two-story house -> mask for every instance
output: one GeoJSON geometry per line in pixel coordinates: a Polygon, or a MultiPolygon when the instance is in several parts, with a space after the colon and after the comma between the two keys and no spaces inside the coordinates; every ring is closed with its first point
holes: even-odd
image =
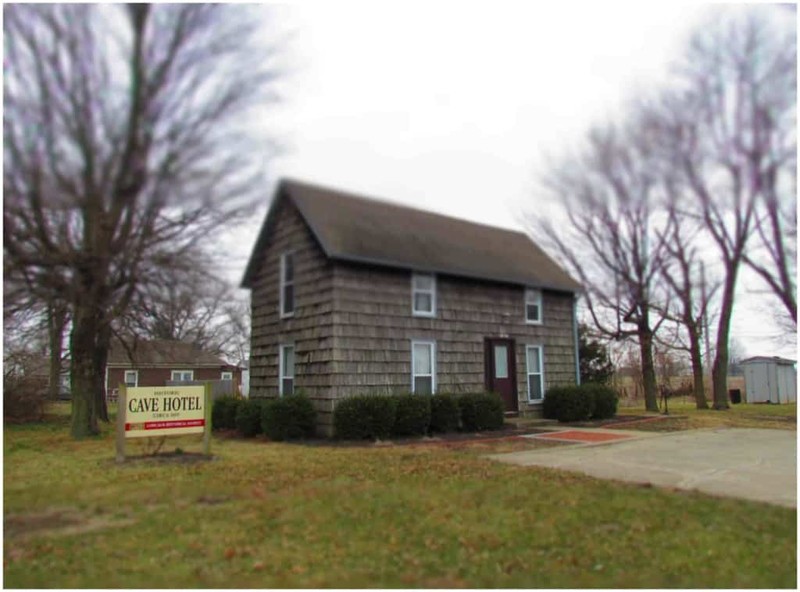
{"type": "Polygon", "coordinates": [[[336,400],[354,394],[412,392],[421,394],[493,391],[502,395],[508,413],[539,414],[546,388],[558,384],[575,384],[578,375],[575,303],[579,285],[524,234],[285,179],[279,185],[249,261],[241,286],[251,290],[252,316],[250,383],[251,397],[277,397],[301,390],[315,402],[322,432],[330,434],[331,416],[336,400]]]}

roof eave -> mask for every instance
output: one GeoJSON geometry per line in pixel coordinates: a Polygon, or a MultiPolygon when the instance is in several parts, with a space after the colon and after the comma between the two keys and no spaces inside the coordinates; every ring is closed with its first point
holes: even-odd
{"type": "Polygon", "coordinates": [[[576,294],[581,292],[581,286],[574,287],[538,281],[533,282],[518,277],[496,276],[466,272],[449,269],[443,269],[427,266],[412,266],[405,262],[351,255],[344,253],[334,253],[328,257],[334,260],[362,264],[373,265],[398,269],[410,270],[441,275],[517,285],[554,291],[576,294]]]}

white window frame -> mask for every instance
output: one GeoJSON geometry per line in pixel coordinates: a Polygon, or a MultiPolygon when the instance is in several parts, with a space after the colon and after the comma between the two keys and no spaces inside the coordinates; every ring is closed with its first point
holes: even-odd
{"type": "Polygon", "coordinates": [[[533,403],[542,403],[544,399],[544,377],[543,354],[543,345],[531,344],[526,346],[526,354],[525,358],[526,368],[526,388],[528,392],[528,402],[533,403]],[[530,385],[530,377],[539,375],[540,389],[542,397],[537,399],[532,398],[532,395],[530,385]],[[532,372],[529,363],[529,350],[538,350],[539,373],[532,372]]]}
{"type": "Polygon", "coordinates": [[[279,349],[279,396],[285,396],[284,389],[284,379],[288,379],[291,378],[292,382],[292,394],[296,391],[295,386],[296,374],[295,370],[296,362],[296,351],[295,346],[292,342],[287,344],[280,344],[279,349]],[[284,375],[283,371],[284,367],[285,349],[291,348],[295,354],[294,358],[295,362],[291,370],[292,372],[291,376],[284,375]]]}
{"type": "Polygon", "coordinates": [[[294,278],[296,274],[296,266],[293,259],[293,277],[291,281],[287,282],[285,277],[286,271],[286,261],[288,257],[294,258],[294,251],[288,251],[281,254],[280,261],[279,296],[279,309],[280,319],[293,317],[296,309],[296,291],[294,290],[296,283],[294,278]],[[292,294],[292,309],[289,313],[285,311],[285,288],[290,285],[293,289],[292,294]]]}
{"type": "Polygon", "coordinates": [[[436,349],[436,341],[432,340],[412,340],[411,345],[411,392],[415,394],[415,379],[417,376],[424,377],[430,376],[431,380],[431,395],[436,394],[436,374],[436,362],[437,358],[436,349]],[[414,353],[416,345],[426,345],[430,346],[430,360],[431,374],[417,374],[414,353]]]}
{"type": "Polygon", "coordinates": [[[411,279],[411,289],[412,315],[416,317],[423,317],[432,318],[436,316],[436,308],[437,278],[435,274],[431,273],[421,273],[413,272],[411,279]],[[431,311],[416,310],[416,300],[415,296],[418,294],[429,294],[431,297],[431,311]],[[416,280],[420,277],[430,277],[433,286],[429,289],[416,288],[416,280]]]}
{"type": "Polygon", "coordinates": [[[171,381],[181,382],[194,381],[194,370],[171,370],[171,381]],[[182,378],[175,378],[176,373],[181,375],[188,373],[190,377],[186,380],[182,378]]]}
{"type": "Polygon", "coordinates": [[[220,380],[233,380],[233,372],[229,371],[222,371],[220,380]],[[227,374],[227,379],[226,377],[227,374]]]}
{"type": "Polygon", "coordinates": [[[533,325],[541,325],[543,317],[543,299],[541,290],[532,288],[525,288],[524,311],[524,316],[526,324],[533,325]],[[532,320],[528,318],[528,304],[533,304],[538,305],[539,317],[538,319],[532,320]]]}
{"type": "Polygon", "coordinates": [[[128,384],[128,373],[132,373],[134,377],[133,383],[132,387],[138,387],[138,378],[139,374],[138,370],[125,370],[123,377],[123,383],[127,386],[132,386],[128,384]]]}

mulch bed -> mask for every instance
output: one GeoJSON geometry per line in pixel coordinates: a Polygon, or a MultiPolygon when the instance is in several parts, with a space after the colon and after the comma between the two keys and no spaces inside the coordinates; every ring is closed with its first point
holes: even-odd
{"type": "MultiPolygon", "coordinates": [[[[343,448],[366,447],[425,446],[437,445],[435,446],[457,447],[463,445],[508,441],[512,441],[526,435],[550,433],[555,429],[565,430],[571,427],[638,429],[639,424],[658,422],[679,416],[625,415],[610,419],[579,422],[552,424],[549,429],[538,426],[518,426],[512,423],[505,423],[502,429],[494,431],[463,433],[465,432],[454,432],[436,435],[432,437],[400,437],[389,440],[373,442],[368,440],[360,441],[345,441],[333,439],[317,438],[300,441],[291,441],[286,443],[313,447],[318,446],[343,448]]],[[[215,436],[227,439],[239,439],[236,430],[215,430],[215,436]]],[[[263,435],[259,435],[253,440],[265,442],[270,440],[263,435]]]]}

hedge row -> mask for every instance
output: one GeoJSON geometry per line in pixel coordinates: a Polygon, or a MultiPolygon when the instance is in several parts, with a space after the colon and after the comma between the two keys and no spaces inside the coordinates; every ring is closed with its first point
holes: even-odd
{"type": "Polygon", "coordinates": [[[316,413],[310,400],[302,395],[292,395],[287,397],[276,399],[242,399],[231,397],[221,397],[214,402],[212,409],[212,429],[236,429],[245,437],[253,437],[264,432],[270,439],[278,441],[310,437],[315,433],[316,413]]]}
{"type": "Polygon", "coordinates": [[[502,428],[504,420],[503,403],[498,395],[487,393],[478,393],[457,396],[442,394],[430,396],[408,394],[386,396],[372,395],[348,397],[338,402],[333,414],[334,434],[337,438],[354,440],[365,439],[384,439],[394,436],[411,436],[454,431],[459,428],[466,431],[496,430],[502,428]]]}
{"type": "Polygon", "coordinates": [[[590,419],[605,419],[613,417],[616,413],[618,397],[615,391],[610,387],[595,383],[588,383],[578,386],[560,386],[550,388],[546,393],[543,404],[543,414],[545,418],[557,420],[561,422],[584,421],[590,419]]]}

